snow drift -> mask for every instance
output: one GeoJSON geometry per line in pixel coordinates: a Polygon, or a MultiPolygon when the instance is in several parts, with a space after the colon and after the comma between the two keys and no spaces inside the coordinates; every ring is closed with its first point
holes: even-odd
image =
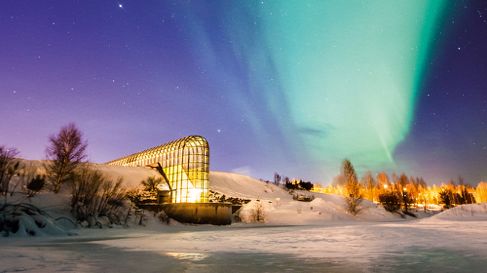
{"type": "Polygon", "coordinates": [[[468,220],[472,221],[487,220],[487,203],[481,203],[479,204],[473,204],[461,205],[444,211],[432,217],[432,219],[447,220],[468,220]]]}

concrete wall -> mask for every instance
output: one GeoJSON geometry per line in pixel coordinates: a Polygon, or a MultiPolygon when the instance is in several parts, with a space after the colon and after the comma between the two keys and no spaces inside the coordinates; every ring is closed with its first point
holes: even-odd
{"type": "Polygon", "coordinates": [[[163,204],[162,207],[168,216],[180,222],[186,223],[203,224],[223,225],[227,225],[231,224],[232,218],[232,204],[228,203],[173,203],[171,204],[163,204]]]}

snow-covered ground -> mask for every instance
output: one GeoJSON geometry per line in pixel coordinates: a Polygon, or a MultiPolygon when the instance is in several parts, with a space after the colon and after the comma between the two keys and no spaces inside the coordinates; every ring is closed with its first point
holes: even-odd
{"type": "MultiPolygon", "coordinates": [[[[214,171],[210,175],[210,189],[228,197],[251,199],[250,203],[242,207],[241,217],[243,221],[230,226],[186,225],[175,223],[165,226],[150,216],[145,228],[134,224],[129,228],[95,229],[77,229],[75,236],[12,237],[0,238],[0,272],[216,272],[446,272],[487,272],[487,204],[464,205],[435,215],[423,214],[417,219],[409,218],[405,219],[390,213],[370,202],[364,201],[362,210],[358,216],[349,215],[344,209],[342,197],[333,195],[310,193],[315,199],[311,202],[296,202],[288,192],[279,187],[242,175],[214,171]],[[262,214],[263,221],[257,223],[251,216],[258,212],[262,214]]],[[[96,165],[96,167],[114,179],[121,176],[128,187],[137,187],[141,180],[155,173],[143,168],[131,168],[96,165]]],[[[67,195],[43,193],[29,201],[57,217],[69,214],[67,195]]]]}
{"type": "Polygon", "coordinates": [[[149,230],[142,229],[104,230],[82,230],[79,236],[67,237],[44,237],[23,239],[1,238],[0,257],[0,272],[172,272],[379,272],[485,272],[487,264],[487,221],[471,221],[467,222],[438,220],[431,221],[417,220],[393,223],[374,223],[370,222],[354,223],[335,222],[328,225],[307,226],[235,225],[223,227],[205,226],[172,226],[149,230]]]}

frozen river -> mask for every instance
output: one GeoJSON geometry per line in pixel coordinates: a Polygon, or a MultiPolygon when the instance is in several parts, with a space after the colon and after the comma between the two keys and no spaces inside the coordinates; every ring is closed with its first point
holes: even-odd
{"type": "Polygon", "coordinates": [[[84,230],[80,235],[66,238],[43,238],[27,239],[0,238],[0,272],[171,272],[487,272],[487,221],[446,221],[423,219],[425,220],[382,223],[336,223],[326,226],[259,226],[235,225],[224,227],[202,226],[184,226],[166,227],[161,231],[139,229],[117,230],[84,230]]]}

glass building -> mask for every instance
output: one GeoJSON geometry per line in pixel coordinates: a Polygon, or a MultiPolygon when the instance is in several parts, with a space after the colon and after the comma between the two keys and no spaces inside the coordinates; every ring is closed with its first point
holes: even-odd
{"type": "Polygon", "coordinates": [[[209,154],[209,146],[207,140],[203,137],[194,135],[186,137],[155,147],[147,149],[141,152],[108,162],[107,165],[130,166],[145,166],[154,168],[158,170],[166,181],[170,191],[172,203],[199,203],[208,201],[208,194],[209,154]]]}

